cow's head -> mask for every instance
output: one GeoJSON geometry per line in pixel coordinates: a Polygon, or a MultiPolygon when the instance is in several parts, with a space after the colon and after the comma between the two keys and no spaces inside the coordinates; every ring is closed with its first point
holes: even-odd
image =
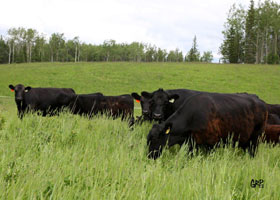
{"type": "Polygon", "coordinates": [[[148,156],[150,158],[157,159],[161,154],[162,150],[166,144],[172,127],[171,127],[172,125],[171,124],[163,123],[161,124],[154,124],[147,137],[147,144],[149,149],[148,156]]]}
{"type": "Polygon", "coordinates": [[[29,92],[31,89],[31,87],[30,86],[26,87],[23,86],[25,85],[19,84],[15,86],[11,85],[9,85],[9,88],[13,91],[15,92],[15,99],[16,103],[20,103],[23,102],[25,95],[25,93],[29,92]]]}
{"type": "Polygon", "coordinates": [[[144,92],[141,93],[141,94],[144,98],[149,99],[150,108],[152,117],[154,120],[161,121],[165,119],[165,114],[166,116],[167,111],[170,107],[179,97],[179,95],[177,94],[170,95],[162,89],[160,89],[152,93],[144,92]]]}
{"type": "Polygon", "coordinates": [[[143,114],[144,118],[149,119],[151,119],[150,101],[150,99],[148,98],[146,98],[137,94],[138,93],[132,93],[131,95],[135,100],[140,101],[142,112],[142,116],[143,114]]]}

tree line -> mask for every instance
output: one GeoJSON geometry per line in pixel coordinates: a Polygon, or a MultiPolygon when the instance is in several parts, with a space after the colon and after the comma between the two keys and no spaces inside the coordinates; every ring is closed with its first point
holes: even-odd
{"type": "Polygon", "coordinates": [[[82,62],[105,61],[123,61],[146,62],[181,62],[185,61],[196,62],[211,62],[213,58],[212,52],[208,51],[201,56],[197,48],[196,37],[195,37],[193,46],[185,57],[178,48],[169,51],[159,48],[154,45],[135,42],[129,43],[118,43],[114,40],[106,40],[101,44],[97,45],[84,43],[80,41],[79,37],[75,37],[67,41],[63,33],[54,33],[47,39],[46,35],[40,34],[36,29],[27,29],[20,27],[18,28],[10,28],[5,36],[0,36],[0,63],[13,63],[36,62],[82,62]]]}
{"type": "Polygon", "coordinates": [[[230,8],[226,22],[224,26],[225,30],[223,32],[224,40],[220,47],[220,53],[221,53],[223,62],[228,63],[253,63],[257,64],[261,63],[270,64],[279,64],[280,47],[279,49],[280,41],[280,5],[270,0],[266,0],[263,2],[259,2],[256,7],[253,0],[251,0],[249,8],[246,11],[242,5],[238,6],[235,4],[230,8]]]}

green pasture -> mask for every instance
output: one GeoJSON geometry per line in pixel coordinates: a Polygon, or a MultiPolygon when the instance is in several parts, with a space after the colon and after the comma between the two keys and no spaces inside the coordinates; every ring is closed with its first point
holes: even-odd
{"type": "MultiPolygon", "coordinates": [[[[159,88],[169,89],[182,88],[205,91],[229,93],[238,92],[246,92],[255,94],[268,103],[280,103],[280,66],[258,65],[240,65],[168,63],[125,63],[121,62],[109,63],[43,63],[0,65],[0,199],[152,199],[200,199],[269,199],[280,200],[280,145],[273,147],[268,144],[261,144],[255,158],[250,158],[249,154],[237,148],[219,148],[207,155],[204,151],[197,151],[194,156],[189,156],[186,145],[181,148],[177,146],[164,151],[162,157],[155,161],[147,159],[146,137],[152,125],[147,122],[130,130],[125,121],[109,119],[103,116],[98,116],[90,120],[85,117],[75,116],[66,112],[56,117],[44,117],[28,114],[22,121],[17,118],[13,93],[9,90],[8,85],[21,83],[26,86],[39,87],[71,87],[78,93],[86,93],[101,92],[106,95],[117,95],[145,91],[153,91],[159,88]],[[250,184],[252,179],[259,180],[264,180],[263,188],[252,188],[250,184]]],[[[140,105],[135,102],[135,115],[140,115],[140,105]]]]}

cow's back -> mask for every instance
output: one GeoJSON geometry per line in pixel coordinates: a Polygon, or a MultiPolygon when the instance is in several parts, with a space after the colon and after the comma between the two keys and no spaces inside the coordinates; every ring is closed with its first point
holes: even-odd
{"type": "Polygon", "coordinates": [[[104,98],[103,94],[101,93],[92,93],[90,94],[81,94],[74,96],[76,97],[72,99],[71,106],[74,114],[78,114],[83,115],[83,114],[90,115],[93,113],[95,113],[96,114],[100,108],[100,103],[104,98]]]}
{"type": "Polygon", "coordinates": [[[69,105],[71,98],[75,93],[73,89],[69,88],[32,88],[29,92],[25,93],[25,97],[24,100],[27,106],[29,106],[32,108],[40,110],[45,110],[51,108],[61,107],[62,106],[69,105]]]}
{"type": "Polygon", "coordinates": [[[193,134],[198,144],[207,143],[210,145],[214,145],[221,139],[226,140],[231,132],[233,134],[233,140],[238,141],[243,144],[246,144],[254,133],[260,134],[264,131],[264,127],[267,119],[267,111],[264,103],[257,98],[247,95],[228,94],[210,93],[201,93],[187,99],[185,104],[179,109],[184,109],[186,117],[186,122],[188,125],[189,131],[193,132],[193,134]]]}
{"type": "Polygon", "coordinates": [[[105,96],[106,106],[106,110],[111,113],[113,117],[122,116],[122,118],[129,117],[133,117],[134,109],[134,101],[132,96],[128,94],[123,94],[125,95],[115,96],[105,96]]]}
{"type": "Polygon", "coordinates": [[[172,90],[166,90],[166,91],[169,95],[173,95],[175,94],[179,95],[179,98],[175,101],[174,105],[175,109],[180,107],[184,102],[186,99],[196,94],[202,93],[204,92],[199,91],[184,89],[174,89],[172,90]]]}

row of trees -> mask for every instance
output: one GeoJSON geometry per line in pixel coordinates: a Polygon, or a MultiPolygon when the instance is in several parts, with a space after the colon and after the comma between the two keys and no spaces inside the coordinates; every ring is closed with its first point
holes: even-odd
{"type": "Polygon", "coordinates": [[[254,1],[251,0],[248,10],[245,10],[241,5],[237,6],[234,4],[229,11],[227,20],[225,24],[225,29],[223,32],[224,40],[220,48],[220,52],[222,55],[223,62],[230,63],[257,63],[275,64],[279,63],[280,47],[280,5],[270,0],[266,0],[255,7],[254,1]]]}
{"type": "Polygon", "coordinates": [[[80,41],[79,36],[67,41],[63,34],[53,33],[48,40],[46,36],[33,29],[16,28],[12,28],[8,30],[6,37],[0,36],[0,63],[11,63],[34,62],[77,62],[84,61],[82,62],[94,61],[124,61],[147,62],[172,62],[195,61],[212,62],[213,57],[211,52],[205,52],[201,58],[198,51],[195,37],[194,41],[195,43],[188,54],[184,57],[182,52],[178,49],[172,50],[168,52],[164,49],[159,48],[154,45],[140,43],[138,42],[133,42],[129,44],[125,43],[118,44],[115,40],[107,40],[99,45],[87,44],[80,41]]]}

